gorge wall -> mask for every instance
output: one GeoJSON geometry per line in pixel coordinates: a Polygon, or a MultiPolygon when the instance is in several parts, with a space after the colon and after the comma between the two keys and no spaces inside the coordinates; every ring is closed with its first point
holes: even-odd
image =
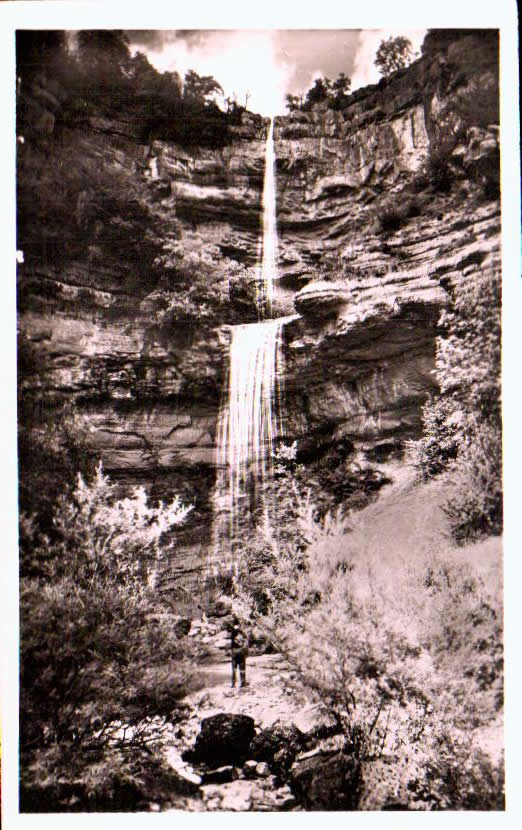
{"type": "MultiPolygon", "coordinates": [[[[118,122],[92,116],[87,130],[68,123],[56,130],[64,90],[45,77],[23,93],[33,108],[32,128],[19,137],[20,174],[35,185],[50,226],[56,201],[67,203],[73,229],[66,252],[54,250],[61,235],[31,223],[30,195],[18,199],[28,218],[18,240],[26,261],[19,268],[20,409],[34,416],[71,400],[87,426],[91,452],[102,458],[106,471],[125,486],[144,482],[155,497],[177,493],[196,506],[172,569],[183,571],[200,560],[210,539],[211,495],[215,477],[216,420],[226,373],[227,325],[255,320],[255,309],[244,284],[259,254],[266,120],[245,112],[228,145],[218,149],[184,148],[163,140],[143,143],[130,120],[118,122]],[[161,233],[164,246],[203,240],[203,248],[216,249],[221,268],[240,276],[224,282],[226,296],[209,296],[200,318],[165,314],[156,240],[161,233]],[[62,193],[46,186],[48,153],[59,159],[64,181],[62,193]],[[100,210],[95,188],[106,194],[100,210]],[[85,185],[67,189],[74,176],[85,185]]],[[[280,302],[277,314],[300,313],[284,330],[289,441],[297,438],[298,456],[339,504],[351,498],[361,480],[386,481],[403,456],[404,441],[420,434],[422,404],[439,383],[436,373],[440,313],[462,283],[500,265],[499,138],[494,114],[483,104],[498,100],[498,38],[493,32],[430,33],[420,59],[379,84],[354,92],[345,108],[337,112],[319,104],[310,112],[298,111],[275,119],[280,302]],[[482,105],[472,105],[480,90],[482,105]]]]}

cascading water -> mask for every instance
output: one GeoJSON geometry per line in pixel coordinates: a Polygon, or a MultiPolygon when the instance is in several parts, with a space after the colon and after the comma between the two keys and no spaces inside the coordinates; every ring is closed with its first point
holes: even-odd
{"type": "Polygon", "coordinates": [[[271,317],[275,286],[277,246],[275,161],[274,130],[273,121],[271,119],[267,136],[265,154],[265,172],[262,202],[263,206],[263,242],[261,276],[261,282],[258,292],[258,307],[261,317],[263,308],[266,308],[266,316],[271,317]]]}
{"type": "MultiPolygon", "coordinates": [[[[218,471],[214,510],[214,557],[220,561],[234,562],[233,548],[241,522],[251,516],[255,506],[259,506],[265,481],[271,470],[276,438],[284,434],[281,407],[282,385],[282,331],[284,324],[294,317],[290,316],[231,327],[227,394],[222,407],[218,427],[217,467],[218,471]]],[[[277,247],[275,161],[273,124],[271,120],[267,137],[265,157],[265,176],[263,194],[263,249],[260,284],[257,295],[259,316],[271,314],[275,291],[277,247]]]]}
{"type": "Polygon", "coordinates": [[[276,438],[284,434],[281,411],[282,375],[281,335],[283,324],[293,317],[287,317],[255,323],[232,327],[229,360],[229,376],[227,402],[222,412],[219,426],[218,459],[220,478],[221,507],[228,515],[225,529],[230,541],[237,533],[240,515],[244,511],[249,512],[261,489],[267,474],[271,468],[276,438]]]}

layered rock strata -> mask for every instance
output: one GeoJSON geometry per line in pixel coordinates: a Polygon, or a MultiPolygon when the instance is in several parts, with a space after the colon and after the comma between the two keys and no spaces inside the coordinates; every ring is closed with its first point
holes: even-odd
{"type": "MultiPolygon", "coordinates": [[[[289,439],[312,443],[312,454],[346,439],[354,451],[346,459],[346,475],[353,460],[372,459],[378,468],[379,447],[395,447],[419,432],[421,405],[435,388],[434,372],[439,312],[462,280],[472,280],[483,268],[500,268],[500,207],[493,188],[498,183],[499,133],[493,123],[463,128],[449,103],[471,97],[477,84],[497,90],[497,46],[495,32],[432,37],[422,58],[377,86],[356,91],[343,111],[336,112],[321,106],[275,119],[280,282],[301,316],[284,328],[289,439]],[[459,137],[445,155],[448,189],[434,187],[426,177],[426,162],[454,126],[459,137]]],[[[176,569],[197,561],[209,538],[211,491],[215,476],[216,420],[226,374],[226,332],[183,325],[163,329],[156,320],[146,273],[141,271],[139,260],[129,265],[123,252],[108,263],[98,242],[96,223],[83,226],[82,204],[77,204],[79,231],[88,237],[87,256],[55,267],[43,263],[20,267],[19,330],[28,368],[21,376],[21,390],[34,404],[75,400],[88,426],[93,453],[102,457],[107,471],[126,485],[145,481],[156,495],[179,491],[186,500],[196,503],[190,539],[180,549],[176,569]]],[[[92,118],[89,131],[78,137],[87,159],[114,175],[131,176],[166,222],[197,231],[229,257],[251,265],[258,255],[266,123],[246,113],[231,145],[220,150],[187,150],[162,141],[142,146],[130,127],[92,118]]]]}

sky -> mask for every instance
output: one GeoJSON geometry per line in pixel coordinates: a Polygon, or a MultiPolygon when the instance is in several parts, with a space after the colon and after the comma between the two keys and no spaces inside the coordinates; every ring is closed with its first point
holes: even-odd
{"type": "Polygon", "coordinates": [[[176,71],[183,77],[189,68],[201,75],[212,75],[224,88],[224,97],[217,102],[222,104],[224,98],[231,97],[250,110],[268,116],[286,113],[285,98],[287,93],[299,95],[308,91],[317,76],[326,76],[333,80],[342,72],[352,79],[352,90],[379,81],[380,75],[373,63],[380,42],[390,36],[404,35],[410,39],[415,52],[419,52],[427,29],[383,29],[367,30],[345,29],[295,29],[209,30],[197,29],[169,30],[128,30],[132,52],[142,51],[159,71],[176,71]]]}

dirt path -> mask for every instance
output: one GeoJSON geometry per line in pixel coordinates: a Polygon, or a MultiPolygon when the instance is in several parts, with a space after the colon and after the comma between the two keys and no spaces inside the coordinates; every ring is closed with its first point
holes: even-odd
{"type": "Polygon", "coordinates": [[[304,731],[308,731],[316,724],[318,717],[317,707],[296,698],[295,690],[289,687],[289,672],[284,666],[284,660],[278,655],[250,656],[247,660],[247,686],[243,688],[231,688],[230,661],[224,656],[215,657],[207,664],[200,667],[199,673],[206,684],[204,688],[187,696],[185,700],[197,713],[199,722],[204,718],[222,712],[237,714],[245,714],[251,716],[262,729],[269,726],[279,719],[289,722],[293,722],[304,731]]]}

